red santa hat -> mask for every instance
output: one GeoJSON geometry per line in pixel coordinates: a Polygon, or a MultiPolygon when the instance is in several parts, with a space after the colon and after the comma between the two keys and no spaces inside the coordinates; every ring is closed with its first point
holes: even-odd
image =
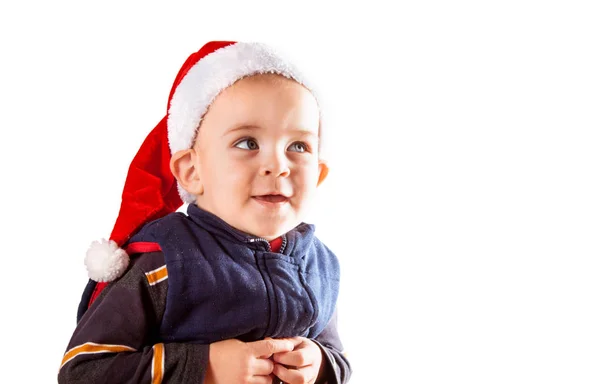
{"type": "Polygon", "coordinates": [[[113,281],[124,273],[129,263],[128,253],[120,247],[145,224],[175,211],[183,204],[195,201],[195,197],[180,187],[170,170],[170,156],[177,151],[191,148],[201,121],[208,108],[220,92],[242,78],[258,74],[275,73],[292,79],[310,89],[304,78],[294,66],[271,48],[263,44],[225,41],[208,42],[197,52],[190,55],[181,68],[173,84],[168,101],[167,114],[149,134],[131,163],[125,182],[120,210],[109,240],[93,242],[84,258],[90,279],[99,282],[113,281]]]}

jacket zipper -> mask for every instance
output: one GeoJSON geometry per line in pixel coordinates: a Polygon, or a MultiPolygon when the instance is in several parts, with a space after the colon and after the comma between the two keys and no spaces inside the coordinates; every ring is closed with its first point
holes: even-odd
{"type": "MultiPolygon", "coordinates": [[[[264,242],[267,246],[268,252],[272,252],[271,246],[269,241],[263,238],[262,238],[256,237],[258,238],[250,238],[246,240],[246,242],[251,243],[260,242],[264,242]]],[[[283,253],[287,244],[287,241],[286,236],[282,236],[282,244],[280,248],[279,253],[283,253]]]]}
{"type": "Polygon", "coordinates": [[[251,243],[260,242],[264,242],[266,245],[269,252],[271,252],[271,248],[270,244],[267,239],[261,238],[250,238],[246,240],[246,242],[251,243]]]}

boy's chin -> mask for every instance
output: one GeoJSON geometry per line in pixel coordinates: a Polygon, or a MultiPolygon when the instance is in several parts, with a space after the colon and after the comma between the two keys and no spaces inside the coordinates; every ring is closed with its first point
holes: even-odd
{"type": "Polygon", "coordinates": [[[277,226],[267,226],[269,227],[261,226],[256,228],[252,232],[254,236],[265,239],[269,241],[273,240],[283,235],[295,227],[294,226],[284,225],[277,226]]]}
{"type": "Polygon", "coordinates": [[[288,231],[283,230],[280,230],[276,231],[262,232],[258,232],[253,236],[260,238],[270,241],[271,241],[285,234],[288,231]]]}

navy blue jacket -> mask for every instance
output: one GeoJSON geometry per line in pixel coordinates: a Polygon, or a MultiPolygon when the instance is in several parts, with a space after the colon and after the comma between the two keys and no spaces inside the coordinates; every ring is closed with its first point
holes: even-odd
{"type": "Polygon", "coordinates": [[[314,236],[314,225],[301,224],[286,234],[280,252],[272,252],[267,241],[246,234],[232,227],[216,216],[190,203],[187,214],[176,212],[148,224],[132,238],[129,242],[158,242],[165,256],[169,282],[167,304],[160,330],[161,336],[165,341],[209,343],[232,338],[249,341],[271,337],[275,338],[299,336],[313,338],[320,334],[333,315],[338,294],[340,273],[337,257],[314,236]]]}

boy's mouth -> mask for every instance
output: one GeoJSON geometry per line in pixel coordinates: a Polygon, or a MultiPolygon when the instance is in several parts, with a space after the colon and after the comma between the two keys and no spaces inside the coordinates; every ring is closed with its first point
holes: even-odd
{"type": "Polygon", "coordinates": [[[266,195],[262,195],[254,196],[252,197],[254,198],[261,202],[272,203],[281,203],[286,202],[290,199],[288,197],[278,194],[270,194],[266,195]]]}

